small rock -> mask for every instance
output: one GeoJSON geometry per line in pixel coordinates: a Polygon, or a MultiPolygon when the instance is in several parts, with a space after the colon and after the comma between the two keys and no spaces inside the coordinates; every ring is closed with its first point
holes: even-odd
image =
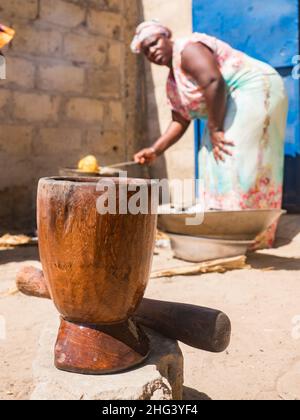
{"type": "Polygon", "coordinates": [[[148,359],[141,366],[129,371],[118,374],[93,376],[74,374],[57,370],[53,363],[53,350],[58,328],[58,322],[54,318],[53,322],[47,324],[40,338],[37,358],[33,364],[33,372],[35,387],[30,400],[163,400],[182,399],[183,389],[183,357],[177,342],[161,336],[153,331],[147,330],[150,339],[152,351],[148,359]]]}

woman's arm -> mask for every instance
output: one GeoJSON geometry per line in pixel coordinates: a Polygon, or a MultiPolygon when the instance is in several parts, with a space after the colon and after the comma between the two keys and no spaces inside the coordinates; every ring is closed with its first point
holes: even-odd
{"type": "Polygon", "coordinates": [[[152,147],[144,149],[137,153],[134,157],[135,162],[142,164],[148,164],[153,163],[156,158],[162,154],[169,148],[177,142],[184,134],[190,125],[190,121],[186,120],[179,114],[173,111],[172,114],[172,121],[169,126],[166,132],[154,143],[152,147]]]}
{"type": "Polygon", "coordinates": [[[184,71],[192,76],[203,90],[203,94],[207,105],[208,115],[208,128],[210,132],[216,160],[224,160],[223,153],[230,155],[233,154],[228,150],[228,146],[234,146],[233,142],[225,140],[224,131],[224,123],[226,112],[226,85],[213,53],[208,47],[200,43],[194,43],[188,45],[184,50],[182,54],[182,66],[184,71]]]}

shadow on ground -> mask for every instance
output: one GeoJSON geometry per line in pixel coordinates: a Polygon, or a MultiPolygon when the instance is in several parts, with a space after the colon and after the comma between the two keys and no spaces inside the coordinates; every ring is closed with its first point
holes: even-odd
{"type": "Polygon", "coordinates": [[[284,257],[261,253],[257,252],[249,255],[247,261],[250,264],[252,268],[266,270],[270,269],[275,270],[280,270],[295,271],[300,270],[300,259],[291,257],[284,257]]]}
{"type": "Polygon", "coordinates": [[[290,244],[300,233],[300,215],[298,214],[296,215],[290,214],[284,216],[280,219],[278,228],[277,233],[277,237],[275,245],[275,248],[279,248],[286,245],[290,244]]]}
{"type": "Polygon", "coordinates": [[[21,246],[11,250],[1,251],[0,252],[0,264],[5,264],[13,262],[33,261],[39,261],[39,254],[38,247],[36,246],[21,246]]]}

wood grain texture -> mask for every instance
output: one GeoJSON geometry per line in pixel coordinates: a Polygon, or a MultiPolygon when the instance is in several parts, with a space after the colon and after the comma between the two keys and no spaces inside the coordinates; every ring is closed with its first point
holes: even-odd
{"type": "Polygon", "coordinates": [[[82,325],[74,323],[61,319],[61,323],[57,340],[55,347],[55,365],[58,369],[75,373],[95,375],[102,374],[109,374],[123,371],[133,367],[143,362],[149,353],[149,340],[143,331],[135,324],[130,320],[123,323],[110,326],[102,326],[82,325]]]}
{"type": "Polygon", "coordinates": [[[46,283],[43,271],[38,269],[34,267],[28,266],[30,267],[24,267],[18,272],[16,280],[16,285],[19,291],[25,295],[30,296],[47,299],[51,299],[50,293],[46,283]]]}
{"type": "MultiPolygon", "coordinates": [[[[59,312],[65,319],[80,323],[105,324],[119,323],[128,319],[140,303],[149,279],[154,246],[157,217],[153,215],[110,214],[100,215],[96,208],[97,199],[103,193],[96,191],[97,182],[93,179],[78,179],[50,178],[40,180],[38,191],[38,225],[40,254],[47,285],[53,300],[59,312]]],[[[120,183],[129,181],[120,179],[113,179],[119,193],[120,183]]],[[[147,182],[149,197],[150,204],[150,182],[147,182]]],[[[134,194],[128,192],[128,198],[134,194]]],[[[138,180],[133,181],[138,184],[138,180]]]]}
{"type": "MultiPolygon", "coordinates": [[[[129,192],[128,185],[146,188],[149,210],[152,206],[151,199],[151,182],[145,180],[114,178],[109,179],[115,188],[115,195],[109,189],[110,198],[116,197],[116,214],[100,214],[97,210],[97,200],[107,193],[105,189],[99,189],[99,180],[92,178],[48,178],[40,180],[38,188],[37,217],[40,255],[44,273],[46,288],[39,290],[47,296],[48,291],[61,316],[61,324],[55,349],[55,364],[57,368],[67,371],[88,374],[98,374],[118,372],[142,362],[149,352],[149,343],[143,331],[129,319],[142,300],[149,278],[154,248],[157,219],[156,214],[124,214],[119,211],[119,190],[122,189],[127,201],[138,192],[135,188],[129,192]]],[[[34,285],[31,289],[37,293],[38,286],[34,285]]],[[[36,277],[41,280],[41,271],[36,277]]],[[[18,284],[22,287],[20,278],[18,284]]]]}

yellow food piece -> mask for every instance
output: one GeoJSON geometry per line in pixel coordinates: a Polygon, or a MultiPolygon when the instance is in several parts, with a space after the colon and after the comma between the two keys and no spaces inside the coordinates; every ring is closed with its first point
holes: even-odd
{"type": "Polygon", "coordinates": [[[0,49],[2,48],[12,40],[15,34],[15,30],[13,30],[13,29],[0,24],[0,49]]]}
{"type": "Polygon", "coordinates": [[[99,168],[98,162],[95,156],[91,155],[89,155],[80,160],[80,161],[78,164],[78,169],[83,172],[99,172],[100,170],[100,166],[99,168]]]}

